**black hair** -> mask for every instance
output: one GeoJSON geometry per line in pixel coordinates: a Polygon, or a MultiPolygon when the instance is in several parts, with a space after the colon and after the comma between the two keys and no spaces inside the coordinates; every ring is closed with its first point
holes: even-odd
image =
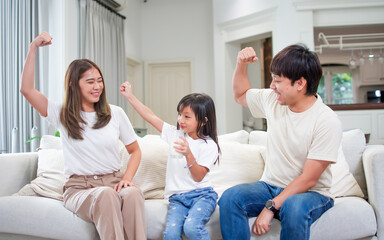
{"type": "MultiPolygon", "coordinates": [[[[184,108],[188,106],[191,108],[198,122],[196,131],[197,137],[206,141],[206,136],[208,136],[216,143],[218,148],[218,152],[220,153],[220,148],[218,142],[217,129],[216,120],[216,116],[214,103],[211,97],[205,94],[196,93],[192,93],[185,96],[181,99],[177,106],[177,112],[181,113],[184,108]]],[[[180,129],[179,123],[177,123],[177,129],[180,129]]],[[[215,162],[215,163],[219,160],[219,156],[215,162]]]]}
{"type": "Polygon", "coordinates": [[[298,80],[302,77],[307,80],[307,87],[305,95],[311,96],[312,95],[316,95],[319,83],[322,76],[322,69],[317,54],[311,51],[304,45],[295,44],[297,45],[291,45],[287,47],[282,50],[273,58],[270,67],[271,74],[272,73],[279,76],[283,76],[291,80],[292,87],[294,84],[294,82],[298,80]]]}

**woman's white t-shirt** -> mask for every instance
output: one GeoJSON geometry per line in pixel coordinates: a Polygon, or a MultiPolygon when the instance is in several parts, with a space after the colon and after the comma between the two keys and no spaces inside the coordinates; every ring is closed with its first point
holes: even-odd
{"type": "MultiPolygon", "coordinates": [[[[178,158],[169,154],[168,158],[166,174],[166,178],[165,197],[168,197],[174,194],[178,194],[188,192],[193,190],[213,186],[209,178],[209,171],[201,182],[194,181],[188,168],[185,156],[178,158]]],[[[189,145],[190,149],[198,164],[207,168],[210,170],[218,156],[218,146],[209,136],[204,139],[193,139],[186,134],[186,139],[189,145]]],[[[175,141],[182,141],[176,136],[177,128],[164,122],[161,135],[161,138],[168,143],[171,148],[175,141]]]]}
{"type": "Polygon", "coordinates": [[[93,129],[92,126],[96,123],[97,119],[96,112],[81,112],[81,116],[87,124],[80,124],[84,129],[82,133],[83,140],[79,140],[68,137],[68,133],[60,121],[60,113],[62,106],[49,100],[46,119],[60,131],[60,137],[62,141],[64,160],[64,172],[68,175],[86,175],[107,174],[121,169],[121,162],[119,154],[119,138],[124,145],[128,145],[136,141],[136,136],[129,120],[122,108],[110,104],[111,112],[111,118],[109,123],[101,129],[93,129]]]}

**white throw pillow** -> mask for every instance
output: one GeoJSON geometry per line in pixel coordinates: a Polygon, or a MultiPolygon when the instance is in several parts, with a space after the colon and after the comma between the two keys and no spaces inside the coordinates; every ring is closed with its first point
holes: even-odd
{"type": "Polygon", "coordinates": [[[266,147],[267,143],[267,133],[266,131],[256,130],[251,132],[250,131],[249,138],[249,144],[258,145],[266,147]]]}
{"type": "Polygon", "coordinates": [[[228,141],[232,141],[244,144],[248,144],[249,134],[248,132],[244,130],[241,130],[236,132],[221,135],[219,136],[218,137],[219,145],[221,142],[228,141]]]}
{"type": "Polygon", "coordinates": [[[58,137],[50,135],[43,135],[40,141],[40,145],[39,149],[54,149],[61,150],[62,148],[62,142],[60,137],[58,137]]]}
{"type": "Polygon", "coordinates": [[[365,136],[362,130],[358,129],[354,129],[347,131],[343,132],[342,145],[343,151],[349,167],[349,172],[351,172],[355,178],[362,190],[365,196],[367,196],[367,191],[365,175],[363,167],[362,159],[362,155],[366,147],[366,141],[365,136]]]}
{"type": "Polygon", "coordinates": [[[332,180],[332,185],[330,189],[331,194],[335,197],[344,197],[348,196],[365,197],[359,185],[353,175],[350,173],[348,164],[345,158],[341,145],[339,149],[338,158],[336,164],[331,164],[332,180]]]}
{"type": "Polygon", "coordinates": [[[37,177],[28,184],[23,187],[19,192],[13,195],[20,196],[40,196],[47,197],[59,200],[63,200],[62,193],[63,195],[63,188],[65,181],[67,177],[64,173],[64,162],[63,153],[61,147],[61,139],[58,137],[48,135],[44,135],[41,140],[39,149],[38,154],[38,162],[37,177]]]}
{"type": "MultiPolygon", "coordinates": [[[[142,155],[141,161],[138,169],[135,176],[132,181],[134,184],[138,185],[143,192],[145,199],[158,198],[164,198],[165,178],[167,161],[168,159],[168,151],[169,147],[167,143],[161,139],[159,135],[147,135],[142,138],[138,138],[138,142],[140,146],[142,155]]],[[[120,156],[122,160],[122,166],[121,170],[123,174],[126,170],[127,164],[129,161],[130,156],[126,150],[126,149],[121,143],[120,150],[120,156]]]]}
{"type": "Polygon", "coordinates": [[[261,153],[265,147],[255,145],[243,144],[236,142],[224,141],[220,145],[222,155],[220,156],[219,163],[214,166],[209,174],[215,190],[220,196],[225,190],[233,186],[243,183],[249,183],[258,181],[261,177],[264,170],[264,162],[261,153]]]}

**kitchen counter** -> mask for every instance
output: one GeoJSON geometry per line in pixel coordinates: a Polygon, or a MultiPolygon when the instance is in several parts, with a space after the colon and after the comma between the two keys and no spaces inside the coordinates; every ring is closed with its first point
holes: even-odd
{"type": "Polygon", "coordinates": [[[367,110],[380,109],[384,109],[384,103],[359,103],[355,104],[330,104],[328,105],[331,109],[335,111],[346,110],[367,110]]]}
{"type": "Polygon", "coordinates": [[[361,129],[365,134],[370,136],[368,144],[384,144],[384,103],[361,103],[357,104],[331,105],[327,105],[332,109],[333,109],[338,116],[342,124],[343,132],[351,129],[361,129]]]}

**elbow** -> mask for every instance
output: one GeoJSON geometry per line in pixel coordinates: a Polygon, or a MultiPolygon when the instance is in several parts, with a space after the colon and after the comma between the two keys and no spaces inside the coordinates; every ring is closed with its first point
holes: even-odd
{"type": "Polygon", "coordinates": [[[307,188],[310,189],[316,185],[318,183],[318,179],[311,179],[307,181],[307,188]]]}
{"type": "Polygon", "coordinates": [[[235,102],[239,104],[241,104],[240,97],[235,95],[234,98],[235,102]]]}
{"type": "Polygon", "coordinates": [[[239,94],[234,90],[233,91],[233,98],[237,104],[238,103],[240,102],[240,99],[241,95],[239,94]]]}
{"type": "Polygon", "coordinates": [[[20,89],[20,93],[25,97],[27,98],[28,96],[32,91],[29,89],[24,88],[26,87],[21,87],[20,89]]]}
{"type": "Polygon", "coordinates": [[[20,92],[24,97],[26,94],[26,90],[24,88],[20,88],[20,92]]]}
{"type": "Polygon", "coordinates": [[[201,182],[202,181],[204,177],[195,177],[193,178],[195,182],[201,182]]]}

